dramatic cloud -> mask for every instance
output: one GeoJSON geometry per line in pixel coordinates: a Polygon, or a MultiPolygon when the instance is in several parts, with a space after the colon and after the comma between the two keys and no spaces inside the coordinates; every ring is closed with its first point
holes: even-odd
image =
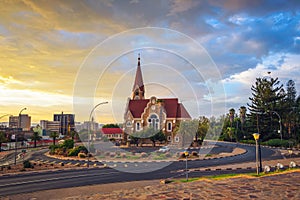
{"type": "MultiPolygon", "coordinates": [[[[203,114],[210,115],[209,104],[212,97],[221,105],[224,99],[220,97],[212,85],[207,86],[208,78],[217,76],[207,67],[207,61],[197,57],[197,50],[207,51],[218,68],[218,75],[224,79],[218,83],[224,84],[227,97],[226,102],[228,107],[238,107],[247,103],[251,86],[254,82],[256,77],[263,76],[270,70],[273,77],[278,77],[284,84],[290,79],[294,79],[299,92],[300,30],[300,3],[296,0],[286,1],[282,0],[264,1],[256,0],[242,1],[238,0],[210,1],[184,0],[157,0],[153,1],[143,0],[113,1],[66,1],[54,0],[50,1],[14,0],[0,2],[0,85],[1,101],[0,108],[2,112],[14,114],[18,112],[18,105],[26,104],[29,114],[33,116],[34,121],[41,119],[52,119],[52,114],[64,110],[72,113],[72,97],[78,72],[92,50],[102,43],[131,29],[146,27],[157,27],[175,30],[188,36],[200,44],[199,49],[193,49],[184,39],[175,37],[171,34],[157,34],[150,32],[131,35],[126,39],[112,43],[105,49],[97,52],[97,58],[90,63],[91,67],[83,81],[88,85],[91,76],[97,73],[101,68],[100,64],[105,61],[112,62],[105,74],[105,78],[100,79],[95,91],[96,98],[100,100],[106,100],[114,95],[111,90],[116,84],[123,88],[121,97],[130,93],[137,53],[141,53],[145,66],[152,66],[162,70],[173,69],[173,73],[169,74],[169,82],[160,74],[145,70],[145,82],[168,83],[170,88],[176,87],[176,92],[181,94],[181,99],[188,109],[193,110],[190,91],[186,92],[184,87],[176,86],[176,73],[180,73],[179,77],[184,77],[195,90],[203,114]],[[155,49],[145,51],[135,49],[142,44],[160,44],[164,47],[172,48],[178,54],[188,53],[191,57],[188,61],[179,57],[175,58],[173,53],[162,52],[155,49]],[[197,65],[201,65],[204,77],[197,76],[188,62],[191,60],[197,65]],[[116,50],[122,47],[133,47],[132,51],[121,54],[116,54],[116,50]]],[[[106,107],[100,118],[102,122],[110,122],[116,119],[120,121],[120,117],[113,117],[110,112],[111,107],[106,107]]],[[[158,86],[157,94],[161,96],[171,96],[175,93],[158,86]]],[[[149,95],[155,92],[156,84],[149,84],[149,95]]],[[[120,105],[120,116],[124,105],[120,105]]],[[[224,114],[220,106],[220,113],[212,114],[224,114]]]]}

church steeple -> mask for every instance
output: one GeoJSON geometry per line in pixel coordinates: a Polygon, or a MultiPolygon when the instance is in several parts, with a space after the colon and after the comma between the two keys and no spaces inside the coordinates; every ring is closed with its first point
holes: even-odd
{"type": "Polygon", "coordinates": [[[142,75],[140,63],[140,53],[138,56],[138,63],[136,73],[135,79],[132,92],[132,99],[144,99],[144,93],[145,93],[144,89],[144,85],[142,75]]]}

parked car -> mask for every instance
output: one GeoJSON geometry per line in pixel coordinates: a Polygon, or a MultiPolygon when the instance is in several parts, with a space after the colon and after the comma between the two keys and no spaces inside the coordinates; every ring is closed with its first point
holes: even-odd
{"type": "Polygon", "coordinates": [[[160,152],[164,153],[170,151],[170,148],[168,146],[164,146],[162,147],[157,151],[160,152]]]}

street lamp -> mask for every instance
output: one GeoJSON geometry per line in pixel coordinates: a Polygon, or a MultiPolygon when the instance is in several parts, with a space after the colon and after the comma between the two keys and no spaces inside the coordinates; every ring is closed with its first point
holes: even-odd
{"type": "Polygon", "coordinates": [[[281,137],[281,142],[282,140],[282,131],[281,118],[279,114],[275,111],[269,111],[275,113],[279,119],[279,124],[280,128],[279,132],[281,137]]]}
{"type": "Polygon", "coordinates": [[[259,163],[258,158],[258,142],[260,134],[256,133],[254,133],[253,136],[255,140],[256,144],[256,166],[257,176],[259,173],[259,166],[258,161],[259,163]]]}
{"type": "MultiPolygon", "coordinates": [[[[1,116],[0,115],[0,119],[7,116],[13,116],[9,114],[5,114],[1,116]]],[[[0,125],[4,126],[3,123],[0,125]]]]}
{"type": "Polygon", "coordinates": [[[6,116],[13,116],[9,114],[5,114],[1,116],[0,115],[0,119],[6,116]]]}
{"type": "Polygon", "coordinates": [[[28,108],[24,107],[26,108],[21,109],[19,113],[18,127],[19,128],[21,128],[21,115],[22,111],[26,110],[28,108]]]}
{"type": "MultiPolygon", "coordinates": [[[[17,151],[17,140],[18,136],[16,132],[15,139],[15,154],[14,163],[16,166],[17,151]]],[[[26,108],[22,108],[19,113],[18,124],[18,128],[22,128],[21,125],[21,115],[22,111],[26,110],[28,108],[24,107],[26,108]]]]}
{"type": "Polygon", "coordinates": [[[187,159],[189,155],[189,153],[190,152],[186,151],[184,153],[186,160],[186,181],[188,181],[188,172],[187,159]]]}
{"type": "Polygon", "coordinates": [[[89,169],[89,158],[90,154],[89,156],[90,152],[90,129],[91,123],[90,125],[92,115],[95,109],[99,106],[105,104],[109,103],[107,102],[102,102],[98,104],[94,106],[95,107],[91,110],[89,118],[88,134],[88,153],[87,158],[88,156],[87,166],[89,169]]]}

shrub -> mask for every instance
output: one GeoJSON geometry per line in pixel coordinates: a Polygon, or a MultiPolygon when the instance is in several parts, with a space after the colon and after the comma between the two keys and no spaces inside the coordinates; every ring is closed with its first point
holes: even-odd
{"type": "Polygon", "coordinates": [[[111,152],[110,155],[110,157],[115,157],[117,155],[113,152],[111,152]]]}
{"type": "Polygon", "coordinates": [[[166,155],[165,154],[161,154],[159,155],[154,157],[153,159],[156,160],[162,160],[166,158],[166,155]]]}
{"type": "Polygon", "coordinates": [[[25,160],[23,163],[23,168],[32,168],[33,165],[29,162],[31,161],[25,160]]]}
{"type": "Polygon", "coordinates": [[[62,147],[66,148],[67,149],[72,149],[74,146],[74,140],[70,139],[66,140],[65,140],[62,145],[62,147]]]}
{"type": "Polygon", "coordinates": [[[86,158],[86,154],[84,153],[78,153],[78,157],[81,158],[86,158]]]}
{"type": "Polygon", "coordinates": [[[195,157],[198,157],[198,152],[194,151],[192,151],[191,155],[195,157]]]}
{"type": "Polygon", "coordinates": [[[286,140],[282,140],[281,142],[281,139],[273,139],[269,140],[265,143],[269,146],[280,147],[288,147],[289,145],[288,141],[286,140]]]}
{"type": "Polygon", "coordinates": [[[49,148],[50,152],[48,153],[51,155],[55,154],[57,152],[55,152],[57,148],[58,150],[59,146],[60,145],[50,145],[49,148]]]}
{"type": "Polygon", "coordinates": [[[240,140],[239,142],[241,143],[250,144],[255,144],[255,140],[240,140]]]}
{"type": "Polygon", "coordinates": [[[172,156],[170,152],[166,152],[165,155],[168,159],[169,158],[172,156]]]}
{"type": "MultiPolygon", "coordinates": [[[[186,158],[185,153],[184,152],[180,152],[180,154],[179,158],[186,158]]],[[[187,155],[187,157],[188,157],[188,156],[187,155]]]]}
{"type": "Polygon", "coordinates": [[[121,153],[120,157],[121,155],[121,158],[126,158],[127,154],[126,156],[126,153],[121,153]]]}
{"type": "Polygon", "coordinates": [[[68,156],[78,156],[79,153],[87,153],[87,150],[85,146],[78,146],[76,147],[75,147],[69,151],[68,156]]]}
{"type": "Polygon", "coordinates": [[[148,157],[148,154],[144,152],[143,151],[140,155],[141,158],[145,158],[148,157]]]}

